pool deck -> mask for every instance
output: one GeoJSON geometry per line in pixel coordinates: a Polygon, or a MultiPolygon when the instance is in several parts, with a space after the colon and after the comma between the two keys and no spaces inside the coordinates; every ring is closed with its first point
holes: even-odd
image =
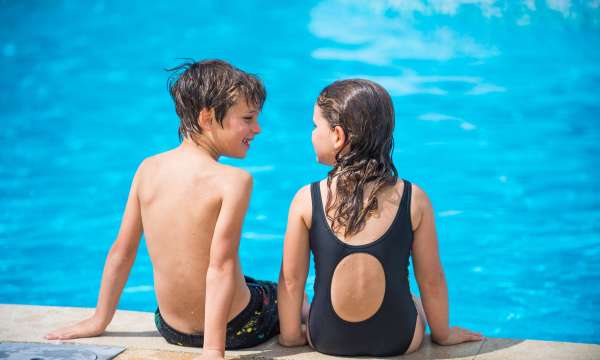
{"type": "MultiPolygon", "coordinates": [[[[595,360],[600,359],[600,345],[529,340],[488,338],[481,342],[469,343],[448,347],[444,347],[433,344],[427,337],[419,351],[410,355],[394,357],[410,360],[437,359],[542,359],[550,360],[557,359],[586,359],[595,360]]],[[[155,328],[152,313],[127,311],[119,310],[104,335],[100,337],[63,341],[77,343],[126,347],[125,351],[115,358],[119,360],[148,359],[167,359],[188,360],[200,353],[202,349],[186,348],[168,344],[158,333],[155,328]]],[[[94,310],[89,308],[75,308],[0,304],[0,342],[61,343],[43,339],[44,335],[51,330],[80,320],[91,315],[94,310]]],[[[308,347],[286,348],[279,346],[273,338],[264,345],[244,351],[227,351],[225,357],[233,359],[290,359],[297,360],[314,359],[318,360],[339,359],[349,359],[319,354],[308,347]]]]}

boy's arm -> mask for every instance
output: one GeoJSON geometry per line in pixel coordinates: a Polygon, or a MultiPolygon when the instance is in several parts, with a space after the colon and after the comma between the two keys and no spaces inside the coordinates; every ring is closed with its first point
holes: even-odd
{"type": "Polygon", "coordinates": [[[116,309],[121,293],[126,282],[133,263],[135,259],[142,231],[141,213],[138,196],[139,169],[134,177],[131,187],[118,235],[109,252],[104,267],[96,310],[93,316],[76,324],[56,330],[46,335],[45,339],[68,339],[97,336],[101,334],[111,321],[116,309]]]}
{"type": "Polygon", "coordinates": [[[284,346],[297,346],[306,344],[306,337],[301,326],[301,316],[305,285],[308,272],[309,260],[309,227],[304,219],[309,218],[311,202],[309,185],[298,191],[291,204],[288,216],[288,222],[285,236],[282,262],[278,287],[278,309],[280,321],[280,330],[279,343],[284,346]]]}
{"type": "Polygon", "coordinates": [[[413,262],[415,274],[419,287],[424,308],[431,332],[431,337],[433,341],[441,345],[450,345],[468,341],[474,341],[481,340],[481,335],[458,327],[449,328],[449,319],[448,291],[444,273],[440,259],[432,205],[427,195],[417,186],[413,184],[413,202],[419,215],[414,232],[414,240],[412,250],[413,262]]]}
{"type": "Polygon", "coordinates": [[[252,176],[243,170],[235,169],[233,176],[229,176],[224,185],[225,191],[212,239],[210,250],[210,258],[206,278],[205,312],[203,357],[223,358],[225,346],[227,322],[235,292],[235,272],[242,226],[244,217],[247,210],[252,188],[252,176]]]}

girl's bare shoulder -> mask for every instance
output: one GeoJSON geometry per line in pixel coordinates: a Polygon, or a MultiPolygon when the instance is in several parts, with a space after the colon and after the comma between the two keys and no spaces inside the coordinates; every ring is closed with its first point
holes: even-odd
{"type": "Polygon", "coordinates": [[[432,213],[433,211],[431,202],[427,194],[418,184],[412,183],[411,202],[410,208],[411,216],[412,228],[414,232],[419,226],[422,219],[425,214],[432,213]]]}
{"type": "Polygon", "coordinates": [[[311,185],[307,184],[300,188],[296,193],[291,203],[289,212],[289,216],[297,216],[301,218],[306,226],[310,228],[311,224],[312,214],[312,206],[311,185]]]}

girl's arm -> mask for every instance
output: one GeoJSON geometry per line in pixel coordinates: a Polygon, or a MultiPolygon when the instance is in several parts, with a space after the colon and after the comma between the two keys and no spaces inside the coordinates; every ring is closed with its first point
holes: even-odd
{"type": "Polygon", "coordinates": [[[118,235],[110,250],[105,263],[96,310],[93,316],[76,324],[53,331],[46,335],[45,339],[68,339],[98,336],[106,329],[113,317],[121,294],[136,256],[139,243],[143,229],[142,227],[141,214],[138,196],[138,188],[140,167],[133,180],[118,235]]]}
{"type": "Polygon", "coordinates": [[[413,204],[416,216],[413,225],[414,239],[412,251],[414,269],[427,319],[430,327],[432,340],[440,345],[449,345],[469,341],[481,340],[481,335],[458,327],[449,328],[449,318],[448,291],[444,273],[440,259],[432,205],[427,195],[417,186],[413,184],[413,204]]]}
{"type": "Polygon", "coordinates": [[[278,308],[280,323],[280,330],[279,343],[284,346],[298,346],[306,344],[306,336],[301,325],[301,316],[305,285],[308,273],[309,259],[309,236],[310,220],[312,211],[311,207],[310,186],[305,186],[297,192],[290,206],[284,243],[283,256],[278,286],[278,308]]]}

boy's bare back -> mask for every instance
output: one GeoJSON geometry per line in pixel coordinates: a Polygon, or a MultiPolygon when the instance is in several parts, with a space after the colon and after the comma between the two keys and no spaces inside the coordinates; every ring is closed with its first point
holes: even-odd
{"type": "Polygon", "coordinates": [[[203,356],[208,359],[223,359],[225,347],[238,348],[253,346],[268,340],[278,332],[276,284],[243,276],[238,253],[242,226],[252,190],[252,178],[246,171],[218,163],[219,157],[245,158],[254,137],[260,133],[258,118],[267,93],[259,79],[220,60],[207,60],[198,62],[187,62],[173,69],[175,76],[169,80],[169,91],[180,119],[179,134],[181,145],[170,151],[153,156],[143,161],[134,177],[118,235],[106,259],[95,314],[89,318],[46,334],[46,339],[68,339],[101,335],[111,321],[135,258],[142,233],[144,233],[153,266],[155,291],[159,307],[155,319],[158,331],[170,344],[204,347],[203,356]],[[250,327],[253,331],[240,331],[250,327]]]}
{"type": "MultiPolygon", "coordinates": [[[[191,145],[185,142],[180,147],[146,159],[139,168],[136,178],[137,183],[137,192],[146,242],[153,266],[155,291],[161,314],[168,323],[179,331],[194,333],[203,330],[206,273],[209,265],[211,241],[224,199],[231,192],[245,187],[245,182],[251,181],[249,174],[242,170],[218,163],[204,154],[199,152],[191,145]]],[[[235,274],[236,280],[236,289],[228,319],[230,320],[243,309],[248,302],[250,295],[244,279],[238,257],[235,274]]]]}

